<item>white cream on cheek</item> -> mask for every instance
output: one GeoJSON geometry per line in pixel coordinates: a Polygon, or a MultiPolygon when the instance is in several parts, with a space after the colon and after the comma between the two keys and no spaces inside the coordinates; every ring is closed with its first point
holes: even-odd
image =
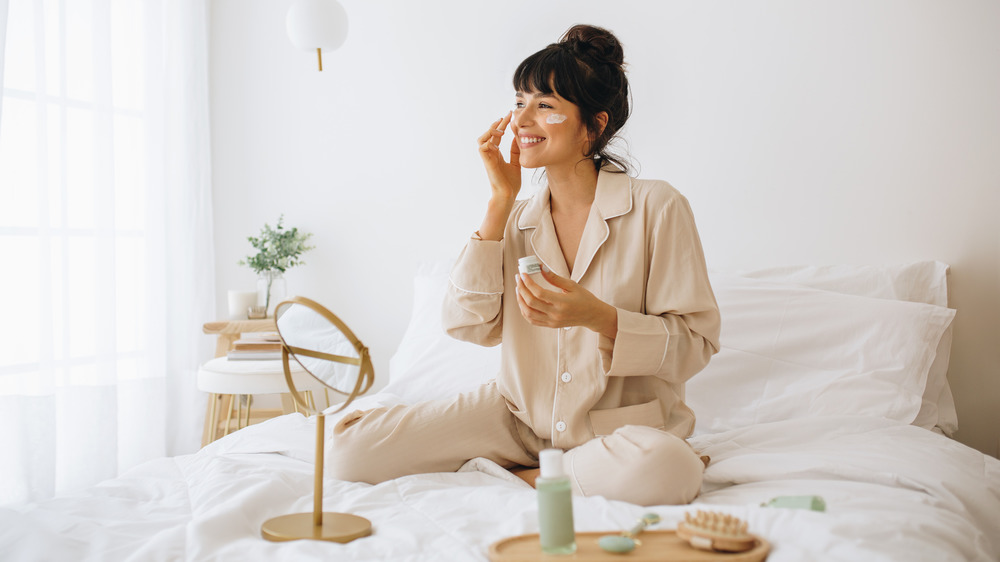
{"type": "Polygon", "coordinates": [[[552,113],[554,114],[549,114],[546,118],[546,123],[551,124],[558,124],[564,122],[567,118],[567,116],[562,114],[552,113]]]}

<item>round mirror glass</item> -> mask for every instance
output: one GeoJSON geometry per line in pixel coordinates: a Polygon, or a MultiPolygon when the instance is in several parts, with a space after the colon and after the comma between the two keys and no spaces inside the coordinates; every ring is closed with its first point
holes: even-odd
{"type": "MultiPolygon", "coordinates": [[[[371,365],[367,350],[341,320],[317,303],[300,297],[281,302],[275,309],[275,318],[278,332],[291,359],[297,362],[310,374],[335,392],[349,396],[347,403],[370,386],[373,377],[371,365]]],[[[298,392],[292,387],[293,395],[298,392]]]]}
{"type": "Polygon", "coordinates": [[[303,297],[293,297],[278,304],[275,310],[275,322],[282,344],[282,362],[286,382],[297,406],[316,414],[316,446],[313,513],[295,513],[267,519],[261,527],[261,533],[267,540],[280,541],[303,539],[326,540],[342,543],[371,534],[371,522],[362,517],[341,513],[323,512],[323,468],[325,432],[324,414],[344,410],[355,397],[367,391],[375,378],[368,351],[340,319],[319,304],[303,297]],[[318,411],[297,389],[291,366],[292,360],[302,366],[309,374],[328,388],[347,397],[336,410],[318,411]]]}

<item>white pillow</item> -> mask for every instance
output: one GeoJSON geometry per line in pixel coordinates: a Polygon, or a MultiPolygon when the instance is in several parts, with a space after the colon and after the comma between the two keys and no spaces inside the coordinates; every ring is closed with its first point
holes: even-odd
{"type": "Polygon", "coordinates": [[[778,282],[791,283],[841,293],[878,298],[924,303],[944,307],[948,306],[947,283],[948,264],[929,260],[902,264],[878,265],[787,266],[743,271],[738,272],[739,276],[778,282]]]}
{"type": "Polygon", "coordinates": [[[857,296],[724,274],[713,273],[711,278],[722,316],[721,350],[703,371],[687,382],[686,401],[697,414],[696,434],[709,433],[771,421],[829,415],[853,415],[883,417],[911,423],[920,410],[928,372],[936,356],[935,350],[954,317],[954,310],[927,304],[857,296]]]}
{"type": "Polygon", "coordinates": [[[414,303],[410,321],[399,347],[389,362],[389,384],[381,391],[393,393],[408,403],[451,397],[470,390],[496,377],[500,367],[500,346],[489,348],[454,339],[444,332],[441,319],[443,301],[453,261],[420,263],[414,279],[414,303]]]}
{"type": "MultiPolygon", "coordinates": [[[[486,348],[453,339],[444,332],[441,323],[441,308],[452,261],[421,263],[414,278],[414,302],[410,322],[401,342],[389,365],[390,383],[384,388],[409,403],[440,398],[449,398],[482,384],[495,377],[500,367],[500,347],[486,348]]],[[[935,261],[895,266],[812,266],[777,268],[745,272],[740,275],[811,285],[832,291],[886,299],[904,299],[938,304],[946,302],[947,294],[944,276],[948,266],[935,261]]],[[[695,411],[699,421],[698,431],[713,425],[725,425],[726,412],[717,413],[715,404],[732,403],[734,415],[751,405],[741,403],[741,385],[753,383],[736,371],[736,381],[726,382],[712,391],[718,401],[703,406],[698,404],[700,388],[711,382],[713,371],[720,371],[728,360],[721,354],[713,359],[708,368],[688,383],[688,403],[693,397],[698,407],[695,411]],[[709,423],[709,416],[717,416],[722,421],[709,423]]],[[[938,388],[938,425],[948,433],[954,430],[954,406],[945,376],[951,337],[950,321],[937,349],[923,394],[923,404],[914,424],[930,427],[918,422],[925,412],[934,378],[943,381],[938,388]]],[[[723,328],[731,327],[725,303],[720,301],[723,306],[723,328]]],[[[833,310],[826,313],[835,316],[840,312],[833,310]]]]}
{"type": "MultiPolygon", "coordinates": [[[[799,285],[854,295],[925,303],[944,307],[948,306],[947,279],[949,265],[936,261],[926,260],[902,264],[878,265],[787,266],[739,272],[740,276],[799,285]]],[[[952,326],[948,327],[936,351],[935,361],[930,370],[923,395],[921,409],[912,424],[929,429],[937,428],[950,437],[958,428],[957,413],[947,377],[952,341],[952,326]]]]}

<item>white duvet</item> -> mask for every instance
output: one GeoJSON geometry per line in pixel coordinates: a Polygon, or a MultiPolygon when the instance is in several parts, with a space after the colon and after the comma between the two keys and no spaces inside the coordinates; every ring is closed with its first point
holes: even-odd
{"type": "MultiPolygon", "coordinates": [[[[537,531],[534,490],[488,461],[474,458],[460,472],[416,475],[373,486],[325,479],[324,509],[359,514],[373,521],[374,535],[344,545],[311,541],[272,543],[260,538],[260,523],[273,516],[312,510],[314,420],[292,414],[244,429],[191,455],[155,460],[82,493],[20,508],[0,510],[0,557],[4,560],[311,560],[486,560],[489,545],[500,538],[537,531]]],[[[1000,462],[928,430],[878,418],[827,417],[771,423],[693,438],[695,447],[712,457],[701,495],[692,506],[644,507],[597,498],[574,498],[574,515],[579,532],[624,529],[647,510],[659,513],[664,520],[655,528],[672,529],[687,511],[707,507],[746,519],[751,530],[772,542],[771,561],[1000,560],[1000,462]],[[815,495],[825,498],[826,513],[759,506],[777,495],[815,495]]],[[[359,408],[387,399],[376,395],[357,402],[359,408]]]]}

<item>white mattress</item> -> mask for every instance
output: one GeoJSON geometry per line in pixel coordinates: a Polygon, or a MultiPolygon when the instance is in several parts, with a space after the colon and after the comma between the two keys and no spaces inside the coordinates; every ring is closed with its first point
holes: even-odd
{"type": "MultiPolygon", "coordinates": [[[[314,421],[294,413],[242,430],[191,455],[152,461],[83,493],[23,507],[0,509],[0,558],[7,560],[312,560],[486,560],[488,545],[504,537],[537,531],[534,491],[490,462],[476,458],[459,472],[409,476],[375,486],[325,479],[324,509],[358,514],[373,521],[374,535],[344,545],[311,541],[272,543],[260,538],[260,524],[272,516],[312,510],[314,421]]],[[[655,528],[672,529],[687,511],[708,507],[744,518],[752,532],[767,538],[774,545],[769,561],[1000,560],[1000,462],[929,430],[879,418],[829,417],[764,424],[692,439],[694,446],[712,457],[701,495],[692,506],[643,507],[596,497],[573,499],[577,531],[609,531],[629,527],[643,512],[656,511],[664,520],[655,528]],[[775,495],[822,495],[827,512],[759,507],[775,495]]],[[[392,396],[376,395],[359,400],[357,407],[392,401],[392,396]]]]}

